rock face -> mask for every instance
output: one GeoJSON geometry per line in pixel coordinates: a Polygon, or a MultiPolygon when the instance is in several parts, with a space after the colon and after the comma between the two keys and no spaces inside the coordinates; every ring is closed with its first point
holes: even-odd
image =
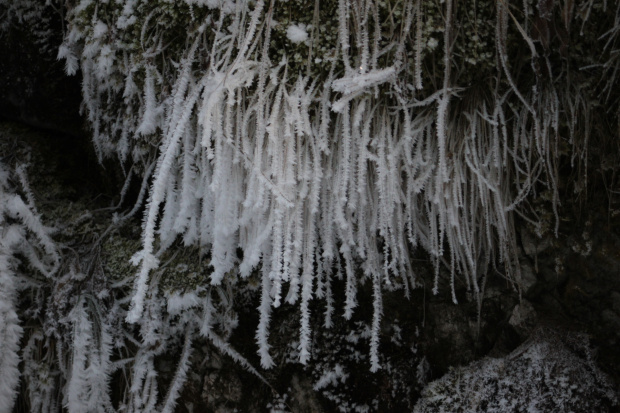
{"type": "Polygon", "coordinates": [[[524,299],[518,304],[514,308],[509,321],[510,327],[511,325],[523,340],[528,337],[536,323],[537,319],[535,310],[529,301],[524,299]]]}
{"type": "Polygon", "coordinates": [[[414,409],[415,413],[436,413],[479,412],[492,413],[515,412],[569,412],[580,413],[616,411],[618,405],[617,390],[613,383],[596,366],[584,335],[559,334],[551,330],[541,329],[536,332],[521,346],[504,358],[485,358],[466,367],[453,369],[442,378],[429,384],[424,390],[420,399],[414,409]]]}

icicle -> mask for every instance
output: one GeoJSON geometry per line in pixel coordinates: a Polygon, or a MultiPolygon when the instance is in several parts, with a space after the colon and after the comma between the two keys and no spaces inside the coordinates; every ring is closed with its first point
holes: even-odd
{"type": "Polygon", "coordinates": [[[270,292],[271,286],[270,279],[265,270],[264,269],[262,276],[261,302],[259,307],[260,315],[259,323],[256,334],[257,343],[259,347],[258,351],[261,361],[261,366],[266,369],[273,367],[275,363],[273,361],[269,353],[269,346],[268,341],[269,333],[268,333],[270,318],[271,301],[270,292]]]}
{"type": "Polygon", "coordinates": [[[345,319],[350,320],[353,314],[354,309],[357,307],[357,297],[356,299],[357,291],[356,280],[352,261],[350,251],[346,250],[342,252],[344,257],[345,263],[346,276],[345,299],[345,308],[344,315],[345,319]]]}
{"type": "Polygon", "coordinates": [[[145,224],[143,234],[143,251],[135,258],[134,263],[142,262],[135,284],[135,293],[132,298],[131,309],[127,316],[127,322],[133,323],[137,322],[143,310],[148,275],[151,270],[157,267],[158,261],[153,254],[153,245],[155,238],[155,227],[160,205],[164,198],[168,189],[166,186],[172,166],[178,150],[178,142],[186,127],[189,119],[202,88],[197,86],[187,100],[185,108],[178,124],[164,142],[161,147],[165,150],[159,159],[155,173],[155,179],[151,191],[151,196],[145,215],[145,224]]]}
{"type": "Polygon", "coordinates": [[[422,79],[422,51],[424,46],[422,36],[423,25],[422,18],[421,4],[421,0],[416,0],[415,6],[416,24],[416,34],[414,47],[415,49],[414,74],[415,80],[415,85],[416,89],[420,90],[423,88],[422,79]]]}
{"type": "Polygon", "coordinates": [[[301,313],[300,342],[299,346],[300,354],[300,362],[306,364],[310,358],[310,345],[311,341],[310,314],[309,304],[312,299],[312,294],[314,274],[314,241],[315,233],[311,215],[307,231],[307,241],[304,257],[304,266],[302,276],[302,300],[300,309],[301,313]]]}
{"type": "MultiPolygon", "coordinates": [[[[334,313],[334,301],[331,288],[331,278],[329,274],[325,274],[325,301],[324,324],[324,328],[330,328],[333,326],[333,322],[332,318],[334,313]]],[[[339,264],[338,268],[338,272],[342,271],[339,264]]],[[[342,278],[341,274],[336,278],[342,278]]],[[[325,266],[325,264],[322,265],[325,266]]]]}
{"type": "Polygon", "coordinates": [[[339,0],[338,7],[339,35],[339,41],[341,48],[341,52],[343,60],[345,67],[345,73],[347,74],[351,72],[352,70],[350,62],[349,53],[350,46],[349,43],[349,32],[348,28],[349,14],[350,5],[349,0],[339,0]]]}
{"type": "MultiPolygon", "coordinates": [[[[451,92],[449,89],[450,85],[451,65],[451,50],[452,0],[446,0],[446,11],[444,37],[444,70],[443,87],[437,107],[437,144],[439,155],[439,163],[437,172],[435,193],[433,202],[438,203],[442,202],[439,197],[443,195],[443,184],[449,182],[446,156],[447,134],[448,108],[451,92]]],[[[440,213],[441,226],[443,227],[443,215],[440,213]]]]}
{"type": "Polygon", "coordinates": [[[87,369],[89,361],[89,353],[93,345],[92,326],[84,310],[84,298],[80,298],[78,302],[70,314],[73,325],[73,331],[72,342],[73,352],[71,360],[71,371],[65,395],[66,399],[64,403],[67,410],[71,413],[85,412],[88,411],[89,384],[88,380],[87,369]]]}
{"type": "Polygon", "coordinates": [[[154,68],[147,67],[146,72],[144,97],[145,101],[145,107],[141,122],[136,132],[138,135],[149,135],[154,133],[158,125],[157,101],[156,99],[155,92],[154,68]]]}
{"type": "Polygon", "coordinates": [[[380,325],[383,312],[381,284],[381,276],[376,273],[373,277],[373,318],[371,331],[370,348],[370,357],[371,365],[370,372],[376,372],[381,368],[379,360],[380,325]]]}
{"type": "Polygon", "coordinates": [[[8,195],[4,197],[5,201],[4,207],[8,216],[21,220],[26,228],[36,236],[40,244],[44,249],[45,253],[49,256],[54,264],[51,268],[44,272],[45,275],[50,276],[55,272],[60,264],[60,256],[54,243],[49,236],[45,228],[40,221],[38,217],[23,201],[18,195],[8,195]]]}

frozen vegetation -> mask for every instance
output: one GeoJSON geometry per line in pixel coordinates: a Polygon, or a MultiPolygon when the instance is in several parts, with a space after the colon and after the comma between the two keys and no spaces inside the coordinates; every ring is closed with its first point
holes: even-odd
{"type": "MultiPolygon", "coordinates": [[[[42,53],[52,48],[69,76],[81,76],[82,109],[99,163],[114,162],[125,181],[114,206],[98,208],[54,185],[38,189],[45,199],[43,214],[27,173],[46,157],[6,135],[0,161],[0,412],[11,411],[19,393],[26,410],[45,412],[172,412],[187,407],[180,396],[204,353],[217,350],[269,387],[268,369],[301,362],[312,377],[310,388],[343,411],[378,411],[379,401],[348,400],[337,389],[353,385],[348,363],[361,363],[373,373],[383,370],[393,379],[381,390],[414,406],[410,396],[426,385],[427,360],[400,338],[400,328],[384,297],[412,297],[420,288],[474,305],[474,322],[481,323],[486,285],[499,277],[519,300],[526,290],[516,220],[539,239],[559,236],[561,195],[587,193],[591,143],[618,152],[620,5],[602,0],[515,2],[486,0],[463,4],[450,0],[216,0],[22,1],[0,0],[0,28],[27,27],[42,53]],[[231,344],[241,308],[256,307],[254,363],[231,344]],[[276,335],[288,325],[271,325],[280,309],[296,314],[284,346],[276,335]],[[408,353],[408,364],[400,367],[382,348],[408,353]],[[355,326],[349,331],[337,331],[343,317],[355,326]],[[61,45],[50,44],[52,30],[63,36],[61,45]],[[328,342],[348,355],[325,352],[328,342]],[[72,200],[67,207],[49,201],[61,197],[72,200]],[[161,368],[172,353],[175,368],[161,368]],[[416,378],[405,379],[403,371],[418,371],[416,378]],[[561,178],[560,167],[571,171],[571,178],[561,178]],[[430,274],[423,270],[419,257],[430,264],[430,274]],[[359,312],[370,315],[366,322],[358,321],[359,312]]],[[[486,359],[429,385],[415,408],[419,412],[448,411],[530,411],[606,408],[617,402],[609,384],[590,359],[577,361],[563,346],[555,354],[543,339],[525,344],[506,359],[486,359]],[[608,404],[593,406],[579,398],[602,399],[608,404]],[[459,397],[442,393],[444,387],[452,387],[459,397]],[[532,394],[536,382],[548,393],[532,394]]],[[[286,396],[273,388],[273,411],[290,409],[286,396]]],[[[613,156],[608,170],[617,173],[613,156]]]]}

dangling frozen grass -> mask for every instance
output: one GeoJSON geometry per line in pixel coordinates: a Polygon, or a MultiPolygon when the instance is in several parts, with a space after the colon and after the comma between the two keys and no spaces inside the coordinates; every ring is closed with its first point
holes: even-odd
{"type": "MultiPolygon", "coordinates": [[[[128,322],[139,322],[144,315],[149,279],[158,267],[159,258],[179,237],[187,245],[198,245],[210,258],[212,285],[218,286],[227,274],[238,271],[243,279],[257,269],[262,275],[260,319],[256,336],[263,367],[272,366],[268,343],[270,309],[286,303],[300,305],[300,361],[309,361],[310,301],[329,296],[330,279],[342,270],[346,281],[345,317],[350,319],[357,305],[356,292],[361,283],[372,282],[374,299],[371,346],[372,371],[377,369],[382,290],[418,287],[410,255],[419,247],[428,253],[436,268],[433,291],[438,294],[440,267],[449,269],[452,300],[457,303],[456,286],[458,278],[480,303],[488,271],[498,272],[519,290],[520,275],[514,221],[516,215],[537,225],[537,218],[527,202],[535,193],[548,192],[557,222],[559,149],[568,124],[572,143],[576,126],[582,136],[588,134],[590,107],[574,110],[579,92],[561,71],[568,66],[553,67],[547,53],[543,71],[539,46],[548,47],[531,28],[528,9],[515,15],[504,1],[483,3],[474,15],[451,1],[438,4],[421,1],[386,2],[341,0],[336,4],[295,1],[314,13],[293,12],[277,1],[167,4],[128,2],[122,7],[100,7],[83,0],[70,10],[70,24],[61,57],[79,56],[83,78],[84,106],[92,126],[95,146],[101,157],[114,154],[123,162],[147,171],[155,164],[144,218],[142,249],[133,259],[138,266],[128,322]],[[533,62],[516,74],[510,48],[533,62]],[[461,29],[483,42],[496,45],[493,53],[482,52],[476,39],[464,38],[461,29]],[[466,73],[480,64],[480,80],[466,73]],[[466,13],[468,22],[455,24],[466,13]]],[[[587,17],[562,15],[567,25],[570,17],[586,25],[587,17]]],[[[536,18],[549,22],[556,15],[551,10],[536,18]]],[[[607,47],[615,45],[615,21],[607,47]]]]}
{"type": "MultiPolygon", "coordinates": [[[[230,346],[228,339],[237,322],[232,295],[232,279],[228,278],[216,287],[196,285],[180,287],[171,282],[188,273],[187,254],[175,261],[176,254],[169,254],[152,276],[146,294],[144,314],[137,326],[125,324],[130,299],[133,271],[129,259],[140,243],[127,234],[133,225],[126,222],[129,213],[111,218],[113,208],[90,210],[83,198],[67,201],[65,197],[74,192],[55,176],[58,168],[48,152],[31,151],[26,143],[30,137],[3,124],[0,152],[5,154],[0,170],[0,294],[0,367],[5,374],[0,375],[0,411],[33,411],[50,413],[65,409],[70,412],[155,411],[174,411],[191,368],[205,351],[218,351],[227,355],[258,377],[263,378],[245,358],[230,346]],[[162,372],[159,362],[165,357],[177,362],[178,367],[171,377],[162,372]],[[28,178],[34,167],[17,162],[22,158],[32,160],[43,172],[34,180],[28,178]],[[159,288],[158,278],[165,278],[164,288],[159,288]],[[54,230],[44,225],[44,221],[55,226],[54,230]]],[[[197,261],[191,269],[198,279],[209,277],[197,261]]]]}
{"type": "Polygon", "coordinates": [[[17,313],[18,294],[20,290],[28,287],[29,278],[19,266],[26,265],[30,270],[37,271],[47,277],[53,276],[58,269],[60,257],[46,229],[41,223],[33,203],[31,194],[22,165],[18,169],[18,173],[13,174],[0,162],[0,197],[3,201],[0,205],[0,343],[2,347],[0,354],[0,411],[10,412],[12,410],[20,380],[20,372],[18,368],[21,358],[19,350],[23,332],[17,313]],[[25,199],[17,193],[16,188],[11,184],[11,180],[21,182],[22,190],[26,195],[25,199]]]}

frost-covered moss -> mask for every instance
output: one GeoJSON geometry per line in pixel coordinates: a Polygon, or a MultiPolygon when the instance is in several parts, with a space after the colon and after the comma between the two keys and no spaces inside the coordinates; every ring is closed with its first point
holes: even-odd
{"type": "Polygon", "coordinates": [[[103,269],[109,278],[116,281],[127,279],[132,277],[135,271],[135,267],[130,262],[131,258],[135,252],[139,250],[140,244],[139,237],[128,238],[123,236],[117,232],[113,232],[102,244],[101,248],[101,252],[103,263],[103,269]]]}

